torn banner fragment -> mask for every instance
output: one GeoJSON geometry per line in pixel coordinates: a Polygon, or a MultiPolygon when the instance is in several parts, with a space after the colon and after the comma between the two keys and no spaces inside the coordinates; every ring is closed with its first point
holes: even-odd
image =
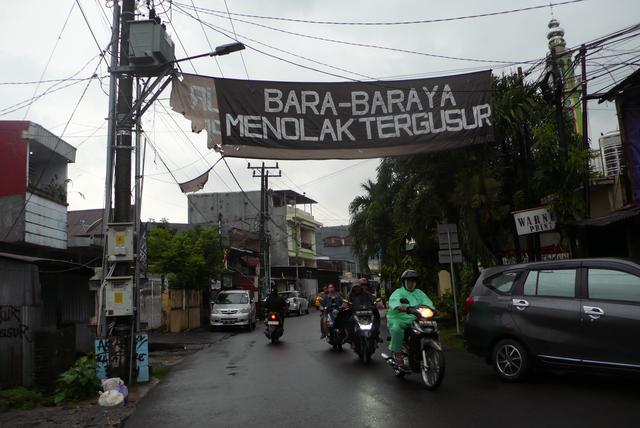
{"type": "Polygon", "coordinates": [[[493,141],[491,98],[491,71],[487,71],[441,77],[395,81],[345,82],[281,82],[222,79],[186,74],[174,79],[170,106],[191,121],[194,132],[207,131],[209,148],[222,148],[224,156],[271,159],[349,159],[409,155],[451,149],[493,141]]]}

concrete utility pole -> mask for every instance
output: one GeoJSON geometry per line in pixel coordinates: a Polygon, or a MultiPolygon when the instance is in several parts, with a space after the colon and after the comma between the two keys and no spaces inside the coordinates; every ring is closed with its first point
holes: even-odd
{"type": "MultiPolygon", "coordinates": [[[[132,129],[134,124],[130,119],[124,120],[131,117],[133,78],[126,74],[120,74],[118,81],[117,114],[115,165],[114,216],[114,223],[132,222],[131,203],[131,183],[132,129]]],[[[119,63],[120,67],[129,65],[129,22],[135,20],[135,0],[123,0],[121,20],[119,63]]]]}
{"type": "Polygon", "coordinates": [[[253,170],[253,177],[261,177],[261,190],[260,221],[259,225],[261,265],[260,266],[262,285],[260,289],[261,299],[265,297],[268,292],[271,280],[270,245],[270,235],[266,229],[266,224],[269,219],[269,199],[268,181],[269,177],[280,177],[281,173],[277,162],[275,166],[267,166],[263,161],[260,166],[253,166],[249,163],[247,168],[253,170]],[[278,170],[277,175],[270,170],[278,170]]]}
{"type": "Polygon", "coordinates": [[[588,101],[587,86],[586,53],[586,47],[583,43],[580,50],[581,60],[582,94],[582,119],[583,145],[588,154],[587,161],[587,173],[584,184],[585,192],[586,218],[590,218],[590,177],[589,164],[590,150],[588,130],[588,101]]]}

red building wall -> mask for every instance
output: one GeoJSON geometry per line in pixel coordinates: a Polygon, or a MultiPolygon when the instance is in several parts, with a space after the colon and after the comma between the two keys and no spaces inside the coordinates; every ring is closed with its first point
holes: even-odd
{"type": "Polygon", "coordinates": [[[28,129],[30,121],[0,121],[0,197],[26,193],[27,189],[27,167],[28,145],[27,141],[22,138],[22,133],[28,129]]]}

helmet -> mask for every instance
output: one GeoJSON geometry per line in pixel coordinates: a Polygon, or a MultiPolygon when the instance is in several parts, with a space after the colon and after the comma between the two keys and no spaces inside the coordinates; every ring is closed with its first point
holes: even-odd
{"type": "Polygon", "coordinates": [[[409,279],[413,278],[414,279],[418,279],[419,277],[416,271],[415,271],[411,269],[408,269],[404,271],[401,276],[401,280],[409,279]]]}

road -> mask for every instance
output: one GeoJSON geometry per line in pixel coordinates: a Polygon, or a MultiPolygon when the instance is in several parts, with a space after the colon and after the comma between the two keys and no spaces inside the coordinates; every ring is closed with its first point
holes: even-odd
{"type": "Polygon", "coordinates": [[[446,351],[447,373],[443,384],[437,392],[424,391],[416,374],[402,380],[396,378],[378,355],[369,366],[362,365],[353,351],[334,352],[319,337],[318,313],[313,312],[307,316],[287,319],[282,343],[275,345],[268,343],[260,327],[251,333],[210,333],[222,337],[217,343],[189,357],[179,365],[143,400],[127,423],[126,427],[254,427],[306,427],[311,426],[340,427],[503,427],[638,427],[636,407],[640,401],[640,380],[636,378],[602,377],[587,375],[539,374],[525,384],[507,384],[497,380],[489,366],[479,359],[460,351],[446,351]]]}

